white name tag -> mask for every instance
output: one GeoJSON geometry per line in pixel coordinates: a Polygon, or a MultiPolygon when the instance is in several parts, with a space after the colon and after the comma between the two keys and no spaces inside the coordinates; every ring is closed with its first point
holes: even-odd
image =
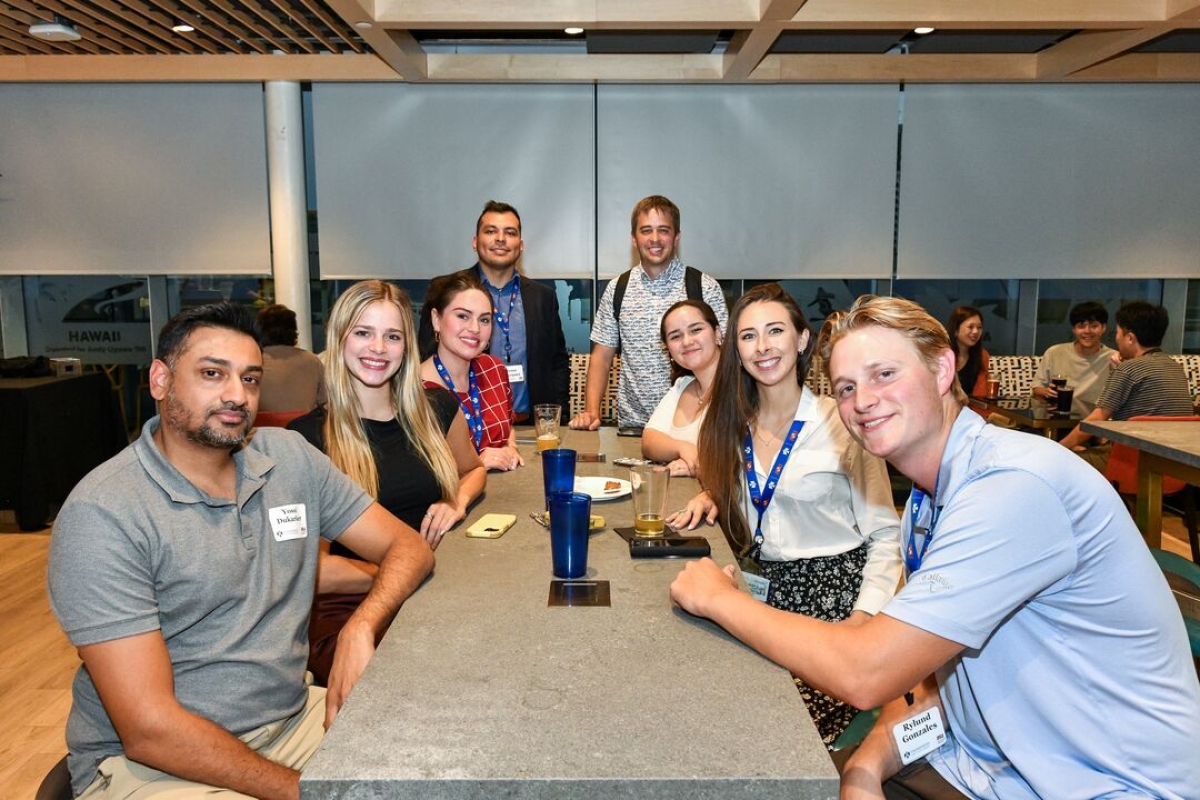
{"type": "Polygon", "coordinates": [[[770,580],[762,576],[748,572],[743,571],[743,577],[747,585],[750,594],[758,600],[765,603],[768,599],[770,588],[770,580]]]}
{"type": "Polygon", "coordinates": [[[303,538],[307,538],[306,506],[302,503],[271,508],[268,512],[271,528],[276,541],[284,541],[303,538]]]}
{"type": "Polygon", "coordinates": [[[932,706],[919,714],[901,722],[893,727],[893,735],[903,764],[909,764],[941,747],[946,741],[946,735],[939,708],[932,706]]]}
{"type": "Polygon", "coordinates": [[[524,382],[524,369],[522,364],[508,364],[506,367],[510,384],[524,382]]]}

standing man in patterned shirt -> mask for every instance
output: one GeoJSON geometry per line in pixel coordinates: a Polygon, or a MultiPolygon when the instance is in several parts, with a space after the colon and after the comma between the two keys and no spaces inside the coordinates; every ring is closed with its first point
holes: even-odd
{"type": "MultiPolygon", "coordinates": [[[[1085,419],[1089,421],[1125,420],[1137,416],[1187,416],[1193,414],[1193,403],[1186,375],[1182,366],[1162,351],[1160,346],[1169,325],[1168,312],[1162,306],[1139,300],[1123,304],[1115,314],[1116,340],[1120,361],[1111,371],[1095,408],[1085,419]]],[[[1088,447],[1091,437],[1076,426],[1060,443],[1072,449],[1101,472],[1105,470],[1111,450],[1111,444],[1104,443],[1088,447]]]]}
{"type": "MultiPolygon", "coordinates": [[[[517,264],[523,252],[522,223],[516,208],[509,204],[492,200],[487,203],[479,217],[472,245],[478,256],[477,264],[461,272],[478,275],[491,297],[495,324],[488,352],[504,362],[513,392],[514,421],[518,423],[529,421],[533,405],[556,404],[569,409],[570,362],[560,318],[557,296],[553,289],[519,274],[517,264]]],[[[418,340],[422,360],[436,350],[429,308],[422,308],[418,340]]]]}
{"type": "Polygon", "coordinates": [[[570,421],[571,428],[595,430],[600,424],[600,405],[614,356],[620,348],[622,356],[618,385],[618,422],[621,427],[643,428],[670,385],[670,361],[660,341],[659,329],[662,316],[671,305],[688,297],[687,276],[689,270],[698,280],[701,298],[713,308],[723,330],[727,322],[727,306],[719,285],[713,277],[684,266],[676,253],[680,237],[680,210],[664,196],[649,196],[638,202],[631,216],[632,239],[640,257],[640,263],[607,286],[596,313],[591,335],[592,346],[585,386],[585,410],[570,421]],[[623,296],[614,307],[614,294],[623,286],[623,296]]]}

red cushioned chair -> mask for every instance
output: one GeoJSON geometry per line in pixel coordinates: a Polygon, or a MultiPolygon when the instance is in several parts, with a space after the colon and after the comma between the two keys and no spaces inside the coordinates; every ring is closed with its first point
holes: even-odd
{"type": "Polygon", "coordinates": [[[273,412],[259,411],[254,422],[255,427],[285,427],[293,420],[309,412],[301,409],[300,411],[273,412]]]}
{"type": "MultiPolygon", "coordinates": [[[[1114,442],[1104,475],[1127,500],[1131,496],[1136,497],[1138,487],[1137,478],[1139,451],[1129,446],[1114,442]]],[[[1187,528],[1193,561],[1200,565],[1200,539],[1194,494],[1195,488],[1176,478],[1162,476],[1162,493],[1164,498],[1171,495],[1179,495],[1183,505],[1185,523],[1187,528]]],[[[1135,416],[1127,421],[1152,421],[1157,423],[1184,422],[1200,422],[1200,416],[1135,416]]]]}

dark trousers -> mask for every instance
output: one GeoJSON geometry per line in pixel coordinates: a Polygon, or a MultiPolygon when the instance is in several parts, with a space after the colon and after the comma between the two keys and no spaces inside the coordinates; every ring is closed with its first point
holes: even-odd
{"type": "MultiPolygon", "coordinates": [[[[884,795],[887,800],[969,800],[942,777],[925,759],[925,757],[905,766],[895,775],[883,784],[884,795]]],[[[831,753],[835,765],[840,773],[849,758],[857,748],[848,748],[831,753]]]]}

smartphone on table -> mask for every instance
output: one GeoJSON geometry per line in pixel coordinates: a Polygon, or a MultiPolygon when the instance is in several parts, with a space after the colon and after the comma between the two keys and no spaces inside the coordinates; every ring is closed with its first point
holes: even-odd
{"type": "Polygon", "coordinates": [[[473,538],[480,538],[495,539],[503,535],[516,521],[516,516],[511,514],[488,513],[472,524],[466,531],[466,536],[473,538]]]}

